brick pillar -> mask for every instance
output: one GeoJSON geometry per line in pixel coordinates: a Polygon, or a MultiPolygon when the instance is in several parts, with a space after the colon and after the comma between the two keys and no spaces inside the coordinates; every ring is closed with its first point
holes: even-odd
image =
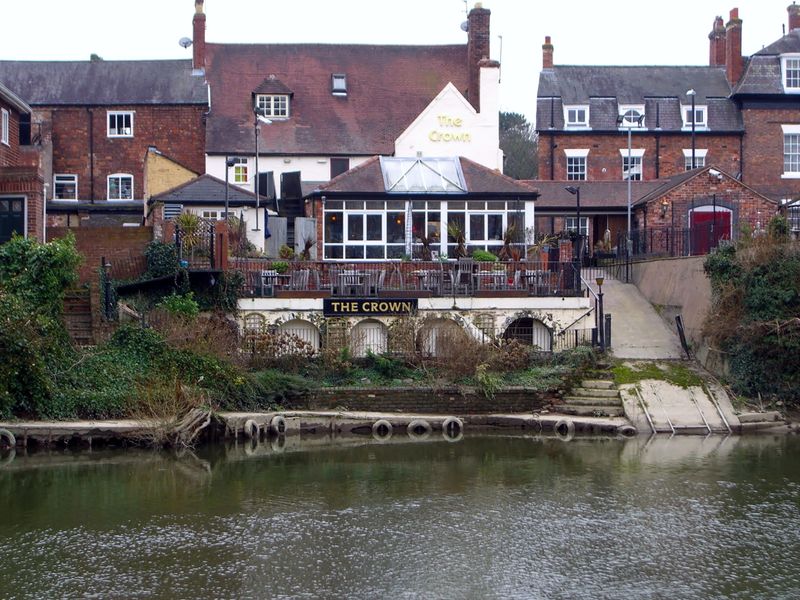
{"type": "Polygon", "coordinates": [[[545,42],[542,46],[542,69],[552,69],[554,65],[553,59],[554,47],[551,42],[551,36],[545,36],[545,42]]]}
{"type": "Polygon", "coordinates": [[[216,264],[211,267],[224,271],[228,270],[229,241],[228,230],[226,221],[218,221],[215,226],[215,250],[214,255],[216,264]]]}
{"type": "Polygon", "coordinates": [[[480,61],[484,58],[490,58],[490,11],[483,8],[480,2],[468,13],[468,72],[469,76],[468,83],[467,98],[476,111],[480,111],[480,61]]]}
{"type": "Polygon", "coordinates": [[[198,69],[205,69],[205,42],[206,16],[203,11],[203,6],[204,0],[195,0],[195,14],[193,20],[193,68],[198,69]]]}
{"type": "Polygon", "coordinates": [[[726,32],[723,20],[721,16],[717,16],[713,25],[712,30],[709,34],[709,66],[726,66],[726,32]]]}
{"type": "Polygon", "coordinates": [[[742,21],[738,15],[738,8],[735,8],[730,11],[730,19],[726,26],[726,63],[727,78],[731,86],[735,86],[738,82],[741,76],[743,68],[742,47],[742,21]]]}

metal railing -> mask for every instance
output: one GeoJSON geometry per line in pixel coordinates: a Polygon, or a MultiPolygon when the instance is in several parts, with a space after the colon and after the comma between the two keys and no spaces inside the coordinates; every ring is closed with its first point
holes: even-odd
{"type": "Polygon", "coordinates": [[[283,261],[271,259],[246,259],[231,257],[230,268],[241,271],[245,277],[245,297],[265,297],[292,292],[316,292],[320,295],[365,297],[398,295],[404,293],[419,297],[492,296],[496,295],[531,296],[578,296],[582,294],[572,263],[564,262],[521,261],[517,262],[423,261],[338,262],[328,261],[283,261]]]}

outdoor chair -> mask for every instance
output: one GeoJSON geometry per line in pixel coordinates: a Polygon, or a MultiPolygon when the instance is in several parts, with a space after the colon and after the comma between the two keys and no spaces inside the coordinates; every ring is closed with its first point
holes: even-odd
{"type": "Polygon", "coordinates": [[[289,289],[294,290],[308,290],[308,285],[310,272],[309,269],[300,269],[302,270],[293,271],[290,276],[289,285],[289,289]]]}
{"type": "Polygon", "coordinates": [[[465,295],[470,295],[474,292],[475,284],[475,260],[469,257],[462,257],[458,259],[453,286],[455,293],[462,293],[465,295]]]}

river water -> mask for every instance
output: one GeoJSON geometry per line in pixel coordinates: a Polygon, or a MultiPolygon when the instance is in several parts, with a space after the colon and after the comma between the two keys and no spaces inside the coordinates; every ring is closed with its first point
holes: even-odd
{"type": "Polygon", "coordinates": [[[0,598],[705,598],[797,598],[800,594],[800,441],[799,437],[580,439],[565,442],[544,437],[466,437],[458,442],[372,443],[362,440],[298,442],[209,448],[195,455],[137,451],[115,451],[36,453],[0,463],[0,598]]]}

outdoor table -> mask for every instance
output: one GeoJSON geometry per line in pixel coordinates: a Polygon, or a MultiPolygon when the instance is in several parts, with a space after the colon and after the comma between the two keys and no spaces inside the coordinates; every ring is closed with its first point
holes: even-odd
{"type": "Polygon", "coordinates": [[[507,274],[505,270],[500,271],[480,271],[475,273],[476,289],[504,289],[507,285],[507,274]]]}

